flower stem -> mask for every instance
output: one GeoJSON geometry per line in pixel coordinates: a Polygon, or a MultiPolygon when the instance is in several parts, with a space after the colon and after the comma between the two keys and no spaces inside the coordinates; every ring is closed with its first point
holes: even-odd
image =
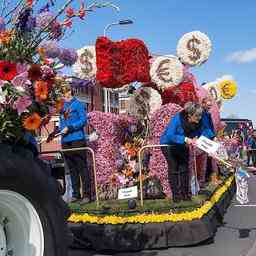
{"type": "Polygon", "coordinates": [[[41,34],[47,31],[48,29],[53,23],[65,10],[74,0],[68,0],[58,12],[52,19],[47,26],[40,31],[39,32],[36,36],[34,40],[33,42],[32,40],[32,46],[35,42],[36,45],[40,44],[41,40],[38,38],[40,38],[41,34]],[[39,41],[38,43],[37,39],[39,39],[39,41]]]}

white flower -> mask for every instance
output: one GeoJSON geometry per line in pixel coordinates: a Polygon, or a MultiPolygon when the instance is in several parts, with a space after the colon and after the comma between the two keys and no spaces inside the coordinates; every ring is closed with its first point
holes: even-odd
{"type": "Polygon", "coordinates": [[[164,90],[170,87],[172,87],[179,84],[183,79],[184,72],[183,71],[183,66],[182,64],[177,57],[172,55],[167,55],[169,56],[160,56],[154,59],[151,65],[150,72],[152,82],[153,82],[157,85],[159,89],[164,90]]]}
{"type": "Polygon", "coordinates": [[[194,32],[187,33],[184,35],[182,37],[179,41],[177,47],[177,55],[183,63],[192,66],[200,65],[207,61],[211,52],[212,48],[212,44],[208,36],[203,33],[199,31],[192,31],[194,32]]]}
{"type": "Polygon", "coordinates": [[[87,80],[95,79],[96,75],[97,68],[96,65],[96,55],[95,46],[86,46],[78,50],[77,51],[78,57],[77,61],[73,66],[73,70],[74,72],[79,78],[84,79],[89,79],[87,80]]]}
{"type": "Polygon", "coordinates": [[[0,104],[5,104],[6,102],[6,92],[2,90],[2,87],[0,87],[0,104]]]}

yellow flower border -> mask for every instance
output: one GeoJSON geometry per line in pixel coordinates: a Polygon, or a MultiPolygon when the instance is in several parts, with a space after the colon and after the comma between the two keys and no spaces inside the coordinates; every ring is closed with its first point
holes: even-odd
{"type": "Polygon", "coordinates": [[[103,216],[95,216],[87,214],[72,214],[69,219],[68,222],[79,223],[77,222],[100,224],[113,224],[138,223],[154,223],[171,222],[186,221],[190,221],[202,218],[205,214],[209,212],[212,207],[219,201],[222,196],[229,188],[234,180],[234,176],[230,176],[225,182],[218,190],[214,192],[209,201],[207,201],[199,208],[190,212],[186,212],[166,214],[141,214],[134,216],[130,216],[124,217],[113,215],[107,216],[101,217],[103,216]]]}

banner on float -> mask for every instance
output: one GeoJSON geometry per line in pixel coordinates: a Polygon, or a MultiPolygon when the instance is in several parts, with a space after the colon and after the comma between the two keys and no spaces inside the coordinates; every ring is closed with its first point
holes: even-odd
{"type": "Polygon", "coordinates": [[[211,140],[204,136],[201,136],[196,142],[196,146],[200,149],[204,151],[209,154],[215,154],[213,155],[217,154],[217,152],[220,146],[220,144],[216,142],[211,140]]]}
{"type": "Polygon", "coordinates": [[[137,186],[131,186],[133,187],[123,188],[118,190],[118,199],[122,200],[121,199],[137,198],[138,194],[138,190],[137,186]]]}

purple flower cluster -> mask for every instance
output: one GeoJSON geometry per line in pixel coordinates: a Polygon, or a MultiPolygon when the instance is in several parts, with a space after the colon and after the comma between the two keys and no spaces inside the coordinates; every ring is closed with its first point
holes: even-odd
{"type": "Polygon", "coordinates": [[[61,63],[67,66],[72,66],[76,61],[78,57],[76,50],[72,49],[64,48],[61,51],[60,56],[59,54],[59,59],[61,63]]]}
{"type": "Polygon", "coordinates": [[[90,80],[86,80],[78,78],[72,78],[71,87],[75,89],[81,89],[89,87],[93,87],[94,85],[94,83],[90,80]]]}
{"type": "Polygon", "coordinates": [[[54,14],[50,12],[46,11],[48,12],[43,12],[38,15],[36,19],[36,23],[37,27],[41,29],[45,29],[48,25],[49,27],[50,22],[54,19],[54,14]]]}
{"type": "Polygon", "coordinates": [[[45,54],[47,58],[56,58],[60,56],[61,51],[57,43],[58,42],[52,41],[44,41],[41,46],[43,49],[44,47],[45,54]]]}
{"type": "Polygon", "coordinates": [[[62,38],[63,34],[63,30],[61,25],[58,21],[54,21],[51,25],[49,29],[50,29],[49,38],[53,40],[60,40],[62,38]]]}
{"type": "Polygon", "coordinates": [[[22,32],[29,32],[33,30],[35,28],[36,24],[36,20],[32,15],[32,10],[30,8],[26,8],[25,10],[21,12],[19,16],[16,24],[16,28],[20,30],[22,32]]]}

